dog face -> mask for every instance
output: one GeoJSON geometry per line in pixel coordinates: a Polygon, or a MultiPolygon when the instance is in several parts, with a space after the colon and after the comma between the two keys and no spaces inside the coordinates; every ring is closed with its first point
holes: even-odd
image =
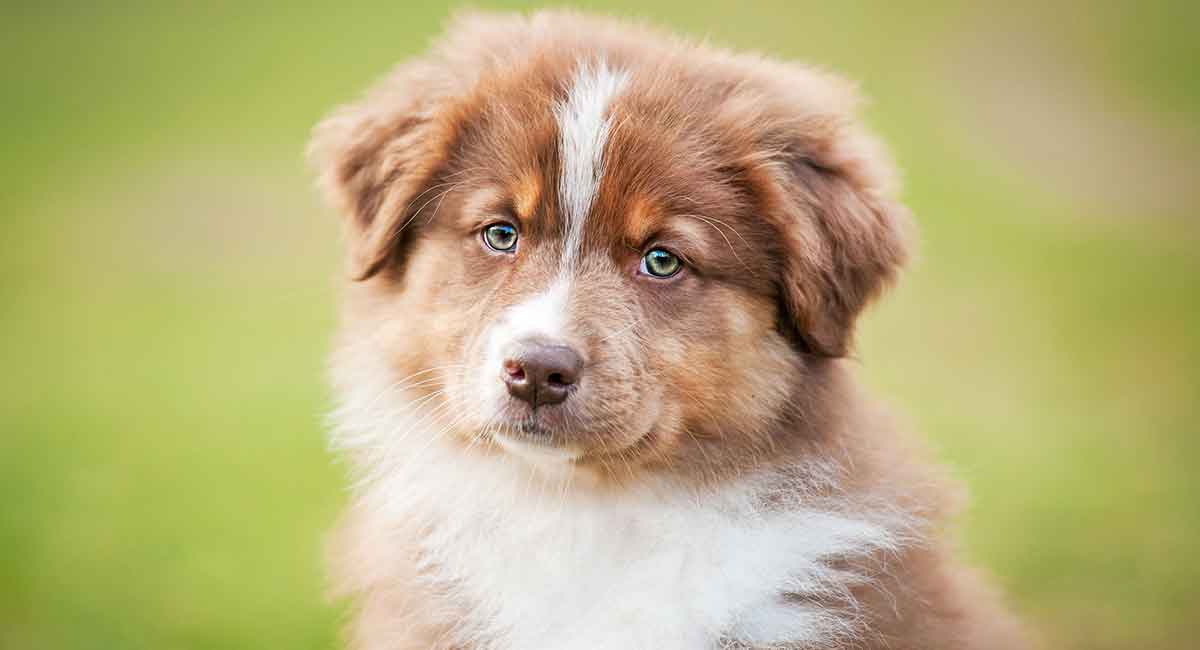
{"type": "Polygon", "coordinates": [[[552,13],[533,19],[467,18],[430,57],[402,66],[362,101],[339,111],[318,128],[313,150],[327,192],[347,216],[353,274],[343,338],[339,376],[352,385],[364,357],[383,361],[387,384],[402,388],[379,397],[425,406],[427,434],[455,437],[467,448],[618,471],[726,465],[760,457],[803,432],[821,395],[822,369],[849,349],[855,316],[903,262],[903,211],[887,197],[887,173],[872,142],[851,121],[852,96],[841,82],[809,70],[707,52],[702,62],[687,44],[623,37],[629,30],[552,13]]]}

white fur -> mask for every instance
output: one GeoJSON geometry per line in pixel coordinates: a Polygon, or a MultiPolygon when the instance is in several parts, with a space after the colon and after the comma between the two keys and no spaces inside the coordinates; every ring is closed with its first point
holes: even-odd
{"type": "Polygon", "coordinates": [[[603,155],[611,125],[608,115],[608,106],[628,82],[627,72],[610,69],[602,59],[593,64],[581,64],[570,86],[566,100],[556,106],[555,114],[559,131],[559,146],[561,161],[561,172],[558,191],[564,217],[568,225],[568,233],[564,243],[564,259],[568,268],[575,263],[581,246],[583,223],[589,211],[603,174],[603,155]]]}
{"type": "Polygon", "coordinates": [[[541,337],[551,339],[561,339],[565,335],[568,325],[568,313],[569,283],[563,279],[557,279],[544,292],[508,308],[499,322],[493,327],[493,335],[496,345],[502,346],[508,342],[530,337],[541,337]]]}
{"type": "MultiPolygon", "coordinates": [[[[848,608],[826,609],[810,602],[784,602],[784,592],[853,603],[848,589],[868,578],[835,567],[832,561],[897,549],[904,541],[904,523],[885,511],[815,500],[796,486],[781,491],[775,476],[748,477],[717,492],[697,493],[667,481],[648,481],[619,493],[598,494],[562,478],[545,478],[519,459],[468,453],[441,438],[454,416],[433,416],[399,396],[378,400],[390,381],[385,371],[365,372],[363,362],[348,366],[357,378],[338,415],[339,440],[354,451],[372,479],[360,486],[361,505],[368,508],[379,548],[411,548],[417,542],[428,589],[438,598],[429,611],[445,612],[453,643],[489,650],[651,649],[658,650],[713,648],[740,643],[769,648],[785,643],[820,648],[853,636],[859,628],[848,608]]],[[[372,558],[382,572],[394,558],[372,558]]]]}

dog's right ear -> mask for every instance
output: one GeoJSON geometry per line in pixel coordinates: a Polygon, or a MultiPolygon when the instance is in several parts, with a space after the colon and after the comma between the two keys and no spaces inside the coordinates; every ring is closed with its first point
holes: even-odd
{"type": "Polygon", "coordinates": [[[400,65],[357,103],[341,107],[315,127],[308,153],[319,174],[319,184],[329,202],[345,216],[352,276],[360,280],[370,278],[391,263],[401,263],[404,248],[412,236],[411,227],[440,170],[445,165],[453,129],[444,111],[454,91],[439,68],[421,60],[400,65]]]}

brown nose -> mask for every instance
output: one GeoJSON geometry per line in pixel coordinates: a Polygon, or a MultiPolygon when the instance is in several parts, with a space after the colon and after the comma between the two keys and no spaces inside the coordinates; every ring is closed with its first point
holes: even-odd
{"type": "Polygon", "coordinates": [[[502,377],[510,394],[528,403],[535,408],[542,405],[561,403],[568,397],[571,387],[578,381],[583,369],[583,360],[576,351],[566,345],[531,342],[525,344],[518,354],[504,362],[502,377]]]}

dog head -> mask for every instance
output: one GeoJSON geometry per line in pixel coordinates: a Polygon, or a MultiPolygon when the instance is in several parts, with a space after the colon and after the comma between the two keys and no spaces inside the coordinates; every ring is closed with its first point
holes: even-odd
{"type": "Polygon", "coordinates": [[[762,455],[801,431],[807,409],[820,402],[824,369],[850,350],[855,320],[865,305],[892,279],[905,258],[905,212],[890,195],[890,169],[876,144],[854,122],[854,93],[846,83],[816,70],[714,51],[620,24],[545,12],[529,18],[473,16],[459,20],[431,54],[398,67],[362,100],[335,113],[318,127],[312,149],[325,191],[346,217],[351,275],[338,371],[343,385],[361,381],[363,363],[380,365],[385,376],[375,400],[396,400],[424,415],[426,433],[461,440],[467,448],[625,471],[651,467],[713,466],[762,455]]]}

